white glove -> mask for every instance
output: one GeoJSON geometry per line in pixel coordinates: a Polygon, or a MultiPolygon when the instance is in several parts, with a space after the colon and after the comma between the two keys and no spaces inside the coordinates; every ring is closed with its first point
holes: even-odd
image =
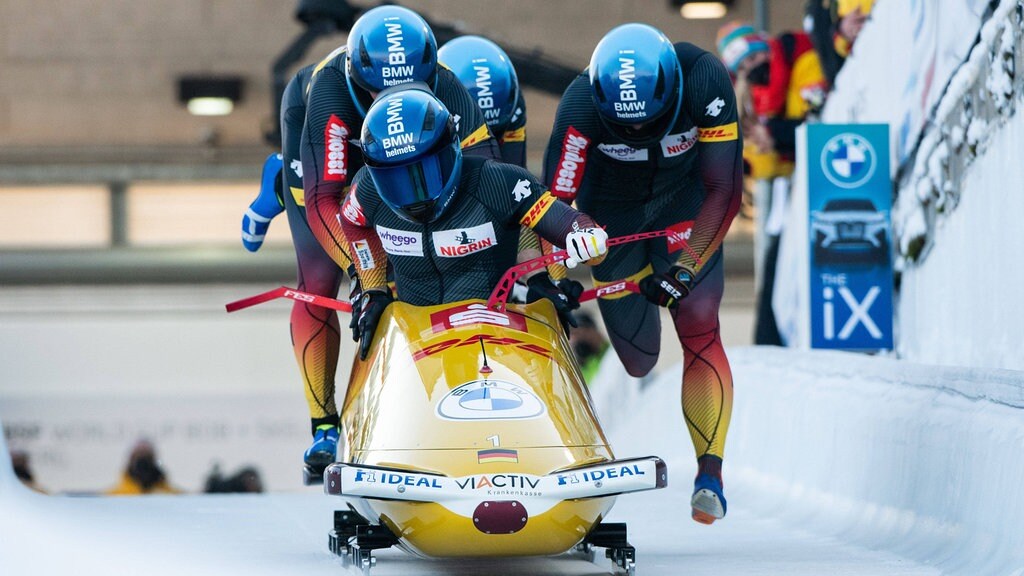
{"type": "Polygon", "coordinates": [[[607,252],[607,233],[601,228],[592,228],[576,229],[566,236],[565,245],[569,257],[564,262],[565,266],[571,269],[582,263],[598,264],[603,259],[607,252]]]}

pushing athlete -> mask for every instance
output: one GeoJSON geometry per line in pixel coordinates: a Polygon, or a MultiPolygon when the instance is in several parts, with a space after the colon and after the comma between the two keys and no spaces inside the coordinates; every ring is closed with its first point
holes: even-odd
{"type": "Polygon", "coordinates": [[[731,414],[733,391],[730,367],[720,337],[719,310],[724,284],[722,241],[740,205],[742,181],[742,144],[734,95],[729,75],[716,56],[686,42],[674,44],[660,31],[646,24],[624,24],[607,33],[594,50],[589,68],[570,83],[561,100],[545,157],[544,176],[553,194],[571,203],[603,225],[611,237],[669,228],[674,232],[670,237],[612,247],[606,259],[591,270],[596,286],[629,279],[640,284],[642,294],[620,294],[599,300],[599,308],[614,349],[631,376],[645,376],[657,362],[660,345],[660,306],[668,308],[685,357],[681,408],[696,451],[698,470],[691,502],[693,519],[709,525],[727,514],[721,474],[725,440],[731,414]]]}
{"type": "MultiPolygon", "coordinates": [[[[298,266],[298,289],[327,297],[335,297],[347,270],[349,278],[351,299],[358,296],[357,280],[336,215],[354,175],[364,162],[357,142],[366,111],[376,94],[389,86],[416,81],[425,82],[459,119],[456,131],[467,155],[498,156],[497,146],[476,103],[452,72],[437,64],[437,43],[427,23],[416,12],[397,6],[382,6],[366,12],[353,26],[346,44],[316,65],[300,69],[286,87],[281,106],[282,158],[272,155],[264,166],[264,187],[243,218],[243,242],[252,252],[259,248],[271,219],[283,210],[287,213],[298,266]],[[286,190],[275,190],[274,170],[283,170],[286,190]]],[[[313,442],[304,454],[305,465],[315,474],[335,460],[340,421],[335,400],[335,376],[340,351],[341,331],[336,311],[297,301],[292,308],[290,327],[292,345],[301,374],[310,415],[313,442]]]]}

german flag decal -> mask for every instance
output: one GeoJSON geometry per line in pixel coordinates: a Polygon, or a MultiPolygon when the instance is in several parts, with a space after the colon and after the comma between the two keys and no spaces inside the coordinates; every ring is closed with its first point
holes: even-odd
{"type": "Polygon", "coordinates": [[[698,141],[703,142],[720,142],[736,140],[738,137],[738,130],[737,123],[734,122],[726,125],[706,128],[700,128],[698,134],[698,141]]]}
{"type": "Polygon", "coordinates": [[[533,228],[557,200],[550,192],[545,192],[521,219],[520,224],[529,228],[533,228]]]}
{"type": "Polygon", "coordinates": [[[517,450],[505,449],[489,449],[478,451],[478,463],[482,464],[491,462],[512,463],[518,463],[518,454],[517,450]]]}

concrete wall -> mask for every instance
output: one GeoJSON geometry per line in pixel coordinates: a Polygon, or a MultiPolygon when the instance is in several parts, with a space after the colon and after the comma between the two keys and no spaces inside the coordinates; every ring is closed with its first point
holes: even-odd
{"type": "MultiPolygon", "coordinates": [[[[303,28],[292,16],[297,2],[284,0],[104,0],[5,0],[0,7],[0,163],[19,161],[44,164],[50,158],[88,159],[111,147],[135,156],[159,157],[166,147],[262,147],[262,129],[270,114],[269,73],[271,62],[303,28]],[[176,77],[188,73],[240,74],[246,81],[245,99],[231,116],[213,119],[192,118],[176,100],[176,77]]],[[[600,36],[615,25],[630,20],[648,21],[660,27],[674,39],[687,40],[712,49],[716,29],[725,21],[685,21],[663,0],[574,0],[560,3],[546,0],[417,0],[404,3],[439,21],[458,21],[468,30],[523,47],[535,47],[583,68],[600,36]]],[[[528,93],[534,157],[543,147],[556,103],[554,98],[528,93]]],[[[780,27],[799,27],[801,0],[773,0],[770,17],[780,27]]],[[[324,55],[345,39],[341,35],[318,44],[308,53],[307,62],[324,55]]],[[[740,0],[729,17],[752,18],[752,0],[740,0]]]]}

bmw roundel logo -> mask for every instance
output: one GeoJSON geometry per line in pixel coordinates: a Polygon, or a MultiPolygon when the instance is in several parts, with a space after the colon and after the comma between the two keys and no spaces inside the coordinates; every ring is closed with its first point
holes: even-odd
{"type": "Polygon", "coordinates": [[[852,133],[843,133],[833,137],[825,144],[821,156],[821,167],[824,174],[829,181],[837,186],[847,189],[856,188],[864,184],[872,177],[877,165],[877,155],[874,149],[868,141],[860,135],[852,133]]]}
{"type": "Polygon", "coordinates": [[[527,419],[539,417],[546,412],[546,407],[536,395],[527,387],[501,380],[475,380],[461,385],[449,391],[437,405],[437,415],[444,420],[484,420],[527,419]]]}

